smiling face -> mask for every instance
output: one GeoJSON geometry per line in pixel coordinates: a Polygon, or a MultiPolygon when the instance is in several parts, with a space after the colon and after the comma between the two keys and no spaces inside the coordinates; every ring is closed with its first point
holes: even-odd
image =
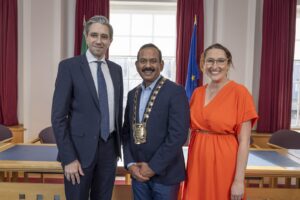
{"type": "Polygon", "coordinates": [[[89,28],[89,30],[86,37],[86,42],[88,47],[90,51],[96,58],[100,59],[104,57],[112,41],[109,34],[109,30],[108,26],[98,23],[93,23],[89,28]]]}
{"type": "Polygon", "coordinates": [[[215,48],[211,48],[213,49],[208,50],[205,56],[204,70],[207,76],[214,82],[222,82],[226,80],[227,80],[227,75],[229,68],[230,65],[229,64],[228,59],[224,50],[215,48]]]}
{"type": "Polygon", "coordinates": [[[148,86],[159,77],[160,73],[163,69],[164,64],[162,60],[160,59],[158,50],[156,48],[152,47],[148,47],[140,50],[139,53],[138,59],[135,64],[138,72],[142,78],[144,82],[146,87],[148,86]]]}

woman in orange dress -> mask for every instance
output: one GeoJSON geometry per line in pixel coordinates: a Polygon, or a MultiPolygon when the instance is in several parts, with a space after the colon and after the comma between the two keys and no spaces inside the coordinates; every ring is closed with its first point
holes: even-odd
{"type": "Polygon", "coordinates": [[[238,200],[245,199],[244,177],[248,158],[251,129],[258,117],[255,108],[252,97],[246,88],[242,85],[228,79],[227,74],[229,69],[232,64],[232,58],[231,54],[227,48],[219,44],[215,44],[204,50],[204,64],[203,69],[205,73],[211,81],[207,84],[196,89],[193,94],[190,104],[191,114],[191,138],[189,146],[187,169],[187,178],[183,192],[183,200],[238,200]]]}

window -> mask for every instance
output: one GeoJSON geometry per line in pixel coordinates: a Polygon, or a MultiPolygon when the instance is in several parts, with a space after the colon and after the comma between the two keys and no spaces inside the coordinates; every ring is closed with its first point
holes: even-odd
{"type": "Polygon", "coordinates": [[[292,110],[291,115],[292,113],[291,120],[291,127],[299,129],[300,127],[300,5],[298,5],[297,8],[296,30],[295,47],[293,73],[293,81],[292,100],[292,110]]]}
{"type": "Polygon", "coordinates": [[[138,49],[144,44],[149,43],[153,43],[159,47],[162,52],[163,59],[165,64],[162,75],[174,81],[176,72],[175,54],[176,50],[176,3],[172,2],[158,3],[160,2],[121,2],[111,1],[110,21],[114,29],[114,38],[109,50],[110,60],[120,64],[123,70],[124,86],[124,106],[126,105],[127,95],[128,92],[135,87],[142,81],[136,69],[135,65],[138,49]]]}

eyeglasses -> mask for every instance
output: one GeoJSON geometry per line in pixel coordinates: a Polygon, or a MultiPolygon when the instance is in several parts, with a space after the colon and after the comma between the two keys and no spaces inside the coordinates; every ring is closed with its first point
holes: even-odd
{"type": "Polygon", "coordinates": [[[205,60],[205,64],[209,66],[211,66],[215,64],[216,62],[216,65],[220,66],[225,65],[225,64],[228,59],[222,58],[217,59],[207,58],[209,59],[205,60]]]}

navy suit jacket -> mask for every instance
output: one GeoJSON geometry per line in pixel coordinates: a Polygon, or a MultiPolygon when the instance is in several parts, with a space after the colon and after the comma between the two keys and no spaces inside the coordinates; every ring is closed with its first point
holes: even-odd
{"type": "Polygon", "coordinates": [[[153,181],[163,184],[175,184],[181,182],[185,177],[185,167],[182,147],[187,138],[189,127],[189,121],[190,117],[189,112],[189,105],[184,88],[168,80],[167,79],[159,92],[156,99],[148,120],[146,128],[147,132],[147,143],[135,145],[132,130],[133,104],[136,88],[129,92],[128,96],[122,135],[123,139],[123,146],[125,167],[132,162],[147,162],[156,175],[152,177],[153,181]]]}
{"type": "MultiPolygon", "coordinates": [[[[58,153],[58,160],[62,162],[62,166],[68,164],[76,159],[79,160],[83,168],[88,167],[92,162],[95,157],[100,137],[100,127],[101,117],[99,103],[97,93],[89,66],[85,55],[81,55],[61,61],[59,65],[54,94],[53,98],[52,113],[52,124],[59,152],[58,153]]],[[[122,123],[123,83],[122,74],[122,70],[120,66],[106,59],[114,87],[114,94],[115,98],[114,107],[116,137],[116,149],[120,157],[120,148],[121,140],[120,135],[122,123]]]]}

